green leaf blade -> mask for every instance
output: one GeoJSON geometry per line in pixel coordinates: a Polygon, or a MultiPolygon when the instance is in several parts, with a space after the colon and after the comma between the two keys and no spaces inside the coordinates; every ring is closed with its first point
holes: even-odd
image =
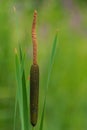
{"type": "Polygon", "coordinates": [[[29,130],[29,119],[28,114],[29,116],[28,112],[28,108],[27,95],[26,82],[25,74],[24,67],[25,57],[25,53],[23,56],[21,47],[19,47],[20,55],[21,71],[22,73],[22,94],[23,104],[22,108],[23,106],[23,117],[24,121],[23,119],[24,123],[24,130],[29,130]]]}
{"type": "Polygon", "coordinates": [[[57,34],[56,34],[53,44],[52,51],[51,52],[51,56],[49,66],[48,74],[46,86],[46,90],[45,95],[43,107],[41,118],[40,126],[39,130],[43,130],[43,125],[44,119],[45,109],[47,97],[47,94],[49,85],[51,74],[52,69],[55,57],[56,50],[57,42],[57,34]]]}
{"type": "Polygon", "coordinates": [[[14,121],[14,130],[15,130],[16,123],[15,125],[16,119],[16,113],[17,107],[17,103],[18,101],[20,115],[21,122],[22,128],[22,130],[24,130],[23,116],[23,112],[21,111],[23,111],[22,107],[21,107],[23,103],[22,102],[22,89],[21,76],[21,69],[19,60],[18,55],[18,53],[16,53],[15,56],[16,70],[17,84],[17,89],[15,101],[15,108],[14,121]]]}

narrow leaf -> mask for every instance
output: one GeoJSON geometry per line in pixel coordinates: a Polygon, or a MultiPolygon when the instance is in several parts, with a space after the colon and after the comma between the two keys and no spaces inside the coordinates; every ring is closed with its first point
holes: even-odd
{"type": "MultiPolygon", "coordinates": [[[[22,128],[22,130],[24,130],[24,126],[23,117],[23,108],[21,107],[23,103],[22,102],[22,87],[21,76],[22,78],[21,73],[21,69],[19,60],[18,55],[16,52],[15,56],[16,70],[17,84],[17,89],[15,103],[15,109],[14,122],[14,126],[15,126],[16,114],[17,104],[17,100],[19,105],[20,116],[22,128]]],[[[13,128],[15,129],[15,127],[13,128]]]]}
{"type": "Polygon", "coordinates": [[[20,59],[21,65],[22,79],[22,93],[23,99],[22,97],[23,101],[23,107],[22,105],[23,109],[23,113],[24,123],[24,127],[25,129],[23,130],[29,130],[29,122],[28,111],[28,107],[27,96],[26,83],[25,75],[24,68],[24,64],[25,54],[23,58],[22,51],[21,47],[19,47],[20,53],[20,59]],[[22,71],[23,71],[23,72],[22,73],[22,71]]]}
{"type": "Polygon", "coordinates": [[[47,95],[47,93],[49,85],[51,74],[52,69],[54,61],[56,49],[57,43],[57,34],[56,34],[53,44],[51,55],[49,66],[48,75],[46,86],[46,89],[44,101],[42,113],[41,117],[40,128],[39,130],[43,130],[43,126],[44,116],[46,103],[47,95]]]}

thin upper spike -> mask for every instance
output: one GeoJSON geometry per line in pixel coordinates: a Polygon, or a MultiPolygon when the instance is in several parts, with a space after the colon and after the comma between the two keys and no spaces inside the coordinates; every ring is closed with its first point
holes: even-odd
{"type": "Polygon", "coordinates": [[[35,9],[34,14],[32,28],[32,35],[33,49],[33,64],[37,64],[37,43],[36,30],[36,25],[37,15],[37,11],[35,9]]]}

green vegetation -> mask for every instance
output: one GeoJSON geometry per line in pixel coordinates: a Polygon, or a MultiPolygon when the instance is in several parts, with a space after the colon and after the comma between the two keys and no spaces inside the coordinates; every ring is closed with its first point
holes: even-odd
{"type": "MultiPolygon", "coordinates": [[[[53,0],[47,1],[43,0],[35,2],[33,0],[28,1],[28,0],[23,1],[18,0],[14,1],[11,0],[7,1],[3,0],[0,4],[0,75],[0,130],[12,130],[14,127],[14,109],[16,112],[16,130],[23,129],[20,128],[22,120],[23,120],[26,113],[23,115],[23,109],[19,105],[19,103],[15,104],[15,97],[17,97],[16,102],[17,101],[18,103],[20,98],[22,106],[24,102],[25,104],[27,103],[22,101],[20,96],[19,98],[16,95],[17,84],[16,79],[16,74],[15,59],[14,48],[21,44],[22,50],[26,55],[22,54],[23,58],[21,63],[24,67],[24,68],[20,67],[21,68],[20,77],[23,73],[25,67],[26,87],[27,95],[29,95],[29,81],[27,80],[29,76],[29,72],[30,66],[32,62],[32,51],[31,30],[33,14],[34,9],[37,9],[38,13],[37,37],[38,39],[38,60],[40,68],[40,85],[39,114],[38,121],[37,125],[35,129],[39,129],[43,107],[44,98],[45,94],[47,78],[47,74],[49,66],[50,58],[51,51],[53,38],[55,34],[55,31],[58,27],[59,31],[58,33],[59,43],[57,50],[56,48],[55,58],[49,84],[49,90],[47,94],[47,97],[45,109],[44,124],[43,129],[48,130],[87,130],[87,100],[86,102],[87,96],[87,37],[86,35],[87,31],[87,12],[86,5],[80,0],[82,2],[77,1],[73,2],[73,6],[68,5],[64,4],[63,0],[62,1],[58,0],[53,0]],[[17,7],[16,8],[16,12],[14,15],[13,6],[17,7]],[[21,119],[19,116],[20,113],[21,119]]],[[[21,88],[21,92],[17,95],[22,95],[23,84],[21,88]]],[[[27,97],[27,101],[29,104],[29,97],[27,97]]],[[[24,84],[24,82],[21,83],[24,84]]]]}
{"type": "MultiPolygon", "coordinates": [[[[31,129],[29,127],[31,126],[29,122],[30,122],[29,118],[29,114],[30,115],[28,110],[30,109],[29,101],[28,103],[27,100],[27,96],[28,98],[27,94],[26,85],[25,73],[24,69],[24,65],[25,59],[24,61],[25,54],[23,57],[22,54],[22,50],[20,46],[19,49],[19,55],[18,57],[18,53],[16,49],[15,50],[15,59],[16,65],[16,69],[17,85],[18,83],[15,101],[15,107],[14,122],[14,130],[16,130],[16,118],[17,108],[17,104],[18,102],[19,110],[19,114],[21,122],[21,129],[23,130],[27,130],[31,129]]],[[[41,119],[40,126],[40,130],[44,129],[43,128],[44,116],[45,107],[46,103],[47,92],[49,84],[51,73],[54,59],[55,55],[57,40],[57,35],[56,35],[53,45],[53,47],[50,61],[48,75],[47,83],[46,88],[44,103],[43,108],[41,119]]]]}

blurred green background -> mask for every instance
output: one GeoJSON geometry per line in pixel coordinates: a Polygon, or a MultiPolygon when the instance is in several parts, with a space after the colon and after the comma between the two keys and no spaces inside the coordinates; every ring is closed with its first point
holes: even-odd
{"type": "MultiPolygon", "coordinates": [[[[37,129],[38,128],[42,110],[46,84],[47,78],[48,65],[50,58],[53,40],[57,29],[59,30],[58,35],[58,44],[56,52],[56,55],[53,67],[52,72],[47,99],[45,116],[44,121],[44,130],[87,130],[87,1],[85,0],[1,0],[0,3],[0,130],[13,130],[14,106],[15,100],[16,86],[17,88],[16,82],[15,65],[14,48],[18,46],[18,44],[22,44],[23,48],[26,53],[26,79],[28,78],[29,74],[30,65],[32,64],[32,47],[31,30],[33,15],[35,8],[38,12],[37,28],[38,50],[38,60],[40,68],[40,88],[39,111],[39,120],[37,125],[37,129]],[[14,13],[14,7],[15,6],[16,10],[14,13]]],[[[18,130],[19,130],[19,122],[18,124],[18,130]]]]}

